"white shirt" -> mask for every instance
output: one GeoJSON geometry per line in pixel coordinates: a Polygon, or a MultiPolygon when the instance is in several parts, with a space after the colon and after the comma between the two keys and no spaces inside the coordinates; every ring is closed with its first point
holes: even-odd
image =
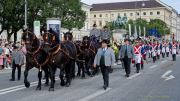
{"type": "Polygon", "coordinates": [[[4,51],[5,55],[9,55],[10,53],[9,49],[8,48],[4,48],[4,51]]]}

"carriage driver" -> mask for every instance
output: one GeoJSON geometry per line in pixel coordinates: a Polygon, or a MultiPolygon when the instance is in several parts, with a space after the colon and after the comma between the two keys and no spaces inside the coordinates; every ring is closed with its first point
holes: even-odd
{"type": "Polygon", "coordinates": [[[93,28],[90,32],[90,37],[95,37],[99,43],[100,40],[100,31],[101,30],[97,29],[97,25],[95,24],[93,24],[93,28]]]}

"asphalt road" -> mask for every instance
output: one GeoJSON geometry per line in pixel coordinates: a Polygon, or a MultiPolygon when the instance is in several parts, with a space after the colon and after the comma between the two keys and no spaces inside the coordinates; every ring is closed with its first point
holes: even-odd
{"type": "Polygon", "coordinates": [[[110,87],[105,91],[102,87],[103,82],[101,74],[97,76],[93,77],[89,77],[85,79],[77,78],[72,81],[72,85],[69,87],[62,87],[61,88],[59,78],[55,85],[55,92],[49,92],[48,89],[49,87],[42,86],[42,91],[36,91],[37,81],[38,80],[37,75],[37,71],[38,70],[34,69],[29,72],[29,79],[32,84],[30,88],[25,88],[23,84],[23,75],[21,81],[9,82],[11,72],[10,70],[0,71],[0,101],[179,101],[180,99],[180,72],[179,74],[180,68],[180,59],[179,55],[176,62],[171,61],[171,57],[163,59],[158,60],[156,63],[152,63],[150,59],[148,64],[145,64],[145,69],[138,74],[135,73],[135,69],[132,65],[132,72],[130,77],[126,79],[124,70],[122,69],[120,65],[114,67],[114,72],[110,76],[110,87]]]}

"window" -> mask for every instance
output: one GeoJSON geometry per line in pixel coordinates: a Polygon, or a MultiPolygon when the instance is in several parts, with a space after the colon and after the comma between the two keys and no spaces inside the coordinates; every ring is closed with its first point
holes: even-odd
{"type": "Polygon", "coordinates": [[[136,15],[139,16],[140,15],[137,11],[136,15]]]}
{"type": "Polygon", "coordinates": [[[125,16],[127,16],[125,12],[124,15],[125,16]]]}
{"type": "Polygon", "coordinates": [[[108,14],[106,14],[106,17],[108,17],[108,14]]]}
{"type": "Polygon", "coordinates": [[[133,13],[130,13],[130,16],[133,16],[133,13]]]}
{"type": "Polygon", "coordinates": [[[102,21],[99,21],[99,26],[102,26],[102,21]]]}
{"type": "Polygon", "coordinates": [[[150,12],[150,15],[153,15],[153,12],[150,12]]]}
{"type": "Polygon", "coordinates": [[[100,14],[99,16],[101,19],[102,15],[102,14],[100,14]]]}
{"type": "Polygon", "coordinates": [[[146,15],[146,12],[143,12],[143,15],[146,15]]]}
{"type": "Polygon", "coordinates": [[[118,15],[119,16],[121,16],[119,12],[118,15]]]}
{"type": "Polygon", "coordinates": [[[96,15],[94,15],[94,18],[96,18],[96,15]]]}
{"type": "Polygon", "coordinates": [[[111,14],[111,17],[114,17],[114,14],[111,14]]]}
{"type": "Polygon", "coordinates": [[[157,15],[160,15],[160,11],[159,12],[158,10],[157,15]]]}

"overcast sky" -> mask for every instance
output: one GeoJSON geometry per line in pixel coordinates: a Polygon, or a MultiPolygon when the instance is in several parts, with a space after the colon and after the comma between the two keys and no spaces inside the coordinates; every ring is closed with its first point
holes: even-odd
{"type": "MultiPolygon", "coordinates": [[[[104,3],[113,2],[117,2],[130,1],[136,1],[134,0],[83,0],[81,1],[88,4],[99,3],[104,3]]],[[[160,0],[167,4],[173,7],[180,13],[180,6],[179,8],[180,4],[180,0],[160,0]]]]}

